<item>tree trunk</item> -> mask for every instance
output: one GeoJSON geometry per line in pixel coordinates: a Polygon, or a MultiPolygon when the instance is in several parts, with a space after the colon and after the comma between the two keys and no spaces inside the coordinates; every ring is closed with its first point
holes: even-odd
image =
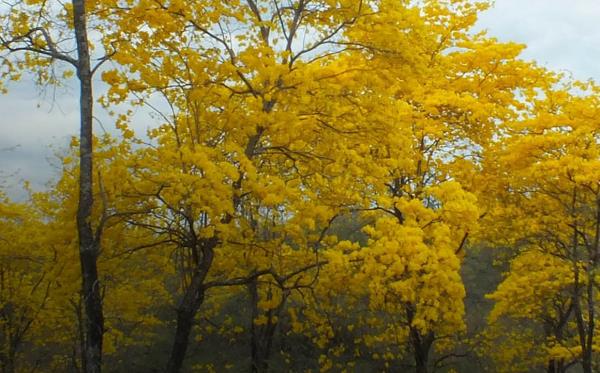
{"type": "Polygon", "coordinates": [[[251,359],[250,372],[255,373],[266,373],[269,367],[268,362],[272,338],[269,338],[270,330],[266,329],[271,325],[267,324],[263,325],[256,325],[255,321],[259,316],[260,312],[258,306],[259,299],[258,292],[258,278],[253,278],[248,285],[248,289],[250,294],[251,308],[251,318],[250,323],[251,341],[250,345],[251,349],[251,359]]]}
{"type": "Polygon", "coordinates": [[[588,296],[588,316],[587,337],[586,348],[584,352],[583,361],[584,373],[593,373],[593,358],[592,354],[593,350],[593,339],[595,331],[595,305],[594,298],[595,294],[594,289],[594,282],[593,269],[588,269],[587,298],[588,296]]]}
{"type": "MultiPolygon", "coordinates": [[[[172,348],[166,371],[169,373],[176,373],[180,372],[183,364],[189,342],[189,338],[197,311],[203,300],[203,294],[196,294],[192,300],[185,302],[177,309],[177,320],[176,331],[172,348]]],[[[188,298],[188,294],[193,293],[189,289],[184,298],[188,298]]]]}
{"type": "Polygon", "coordinates": [[[78,60],[77,73],[80,83],[80,164],[79,197],[77,216],[77,222],[82,280],[82,292],[84,300],[86,341],[85,346],[86,373],[97,373],[101,372],[103,334],[104,330],[104,323],[101,294],[97,268],[97,260],[99,253],[99,242],[95,239],[91,223],[93,200],[93,171],[92,156],[93,152],[92,141],[93,99],[90,61],[85,4],[85,0],[73,0],[74,27],[77,46],[78,60]]]}
{"type": "Polygon", "coordinates": [[[250,345],[250,353],[251,357],[250,368],[250,372],[254,373],[266,371],[267,367],[263,366],[264,362],[260,356],[260,346],[259,348],[260,339],[257,334],[258,332],[258,327],[254,322],[258,315],[258,301],[257,280],[253,279],[248,285],[248,289],[250,297],[251,310],[250,331],[251,336],[250,345]]]}
{"type": "Polygon", "coordinates": [[[556,361],[553,359],[551,359],[548,364],[547,371],[547,373],[558,373],[556,367],[556,361]]]}
{"type": "Polygon", "coordinates": [[[202,261],[192,277],[189,287],[185,291],[184,295],[177,310],[177,323],[176,330],[171,352],[166,370],[167,373],[178,373],[181,371],[189,343],[189,339],[194,322],[195,316],[204,299],[204,282],[211,266],[214,254],[213,250],[218,241],[214,238],[204,245],[202,261]]]}
{"type": "Polygon", "coordinates": [[[547,373],[564,373],[565,371],[564,363],[564,359],[552,359],[548,361],[547,373]]]}
{"type": "Polygon", "coordinates": [[[583,372],[586,373],[593,373],[592,364],[590,359],[588,358],[587,353],[585,353],[583,358],[582,363],[583,372]]]}
{"type": "Polygon", "coordinates": [[[428,373],[428,366],[429,352],[434,340],[435,335],[431,331],[424,335],[416,328],[412,326],[412,324],[416,312],[414,305],[407,305],[405,310],[407,319],[410,325],[409,336],[411,346],[414,354],[416,373],[428,373]]]}
{"type": "Polygon", "coordinates": [[[431,345],[433,338],[433,333],[428,333],[424,338],[418,330],[411,328],[410,333],[414,352],[415,364],[416,369],[415,370],[416,373],[428,373],[428,356],[431,345]]]}
{"type": "MultiPolygon", "coordinates": [[[[582,349],[581,354],[581,363],[584,373],[592,373],[591,356],[591,350],[590,346],[587,346],[587,332],[585,326],[585,321],[583,315],[583,311],[579,302],[579,295],[580,297],[579,286],[578,271],[576,268],[575,273],[575,286],[573,301],[574,305],[574,309],[576,320],[580,345],[582,349]]],[[[577,264],[575,261],[575,265],[577,264]]]]}
{"type": "Polygon", "coordinates": [[[549,362],[547,369],[547,373],[558,373],[556,367],[556,361],[553,359],[552,358],[549,362]]]}

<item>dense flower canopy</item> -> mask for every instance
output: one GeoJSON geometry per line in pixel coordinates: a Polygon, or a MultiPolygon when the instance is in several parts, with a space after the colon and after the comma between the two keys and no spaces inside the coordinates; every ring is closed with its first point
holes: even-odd
{"type": "Polygon", "coordinates": [[[62,169],[57,181],[20,204],[0,195],[0,368],[7,373],[26,371],[147,371],[165,366],[168,371],[457,371],[564,371],[578,364],[588,373],[599,367],[595,320],[600,250],[600,91],[594,82],[576,82],[519,57],[524,45],[505,43],[472,30],[479,14],[491,5],[486,1],[456,0],[272,0],[106,0],[62,2],[18,0],[0,7],[0,74],[5,82],[34,71],[39,85],[54,85],[77,78],[82,88],[82,118],[94,108],[109,111],[120,134],[74,138],[60,158],[62,169]],[[146,134],[136,133],[130,124],[137,110],[156,114],[146,134]],[[81,227],[88,229],[93,261],[86,254],[81,227]],[[466,280],[474,269],[481,272],[472,284],[466,280]],[[89,202],[86,216],[81,201],[89,202]]]}

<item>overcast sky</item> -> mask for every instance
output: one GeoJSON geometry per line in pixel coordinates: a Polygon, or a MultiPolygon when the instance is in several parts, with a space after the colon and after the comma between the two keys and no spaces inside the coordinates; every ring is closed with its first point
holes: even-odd
{"type": "MultiPolygon", "coordinates": [[[[576,78],[600,80],[600,0],[496,0],[495,7],[482,15],[477,25],[477,29],[487,29],[491,35],[502,41],[514,41],[528,45],[523,58],[535,60],[542,65],[552,69],[571,72],[576,78]]],[[[54,153],[63,150],[71,135],[78,133],[78,113],[76,91],[72,89],[63,89],[42,94],[30,83],[25,81],[10,86],[10,94],[0,97],[0,188],[5,187],[11,196],[19,199],[23,197],[18,184],[23,180],[29,180],[35,189],[41,189],[56,173],[54,153]]],[[[106,115],[100,112],[96,114],[108,131],[115,127],[106,115]]],[[[152,123],[148,115],[138,117],[138,127],[145,127],[144,122],[152,123]]]]}
{"type": "Polygon", "coordinates": [[[600,1],[594,0],[496,0],[495,7],[481,15],[477,28],[488,29],[490,35],[497,37],[501,41],[514,41],[527,44],[527,48],[523,58],[536,60],[542,65],[556,70],[569,71],[578,79],[584,80],[590,78],[600,81],[600,1]]]}

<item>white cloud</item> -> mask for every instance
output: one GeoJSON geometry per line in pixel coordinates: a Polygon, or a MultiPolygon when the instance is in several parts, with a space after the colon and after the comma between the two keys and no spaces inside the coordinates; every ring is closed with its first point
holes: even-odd
{"type": "Polygon", "coordinates": [[[513,41],[526,44],[528,47],[524,53],[524,58],[538,61],[542,65],[554,70],[569,71],[578,79],[594,78],[600,80],[600,22],[600,2],[593,0],[496,0],[495,6],[490,10],[482,14],[477,25],[478,29],[488,29],[490,35],[497,37],[500,41],[513,41]]]}
{"type": "Polygon", "coordinates": [[[1,186],[7,189],[10,195],[20,199],[25,196],[20,190],[20,182],[24,180],[30,180],[33,188],[40,190],[56,173],[56,169],[50,165],[55,151],[66,146],[71,135],[77,132],[78,111],[76,98],[71,94],[69,89],[61,89],[54,92],[39,92],[32,83],[22,82],[18,84],[11,84],[9,94],[0,97],[0,177],[2,181],[1,186]]]}

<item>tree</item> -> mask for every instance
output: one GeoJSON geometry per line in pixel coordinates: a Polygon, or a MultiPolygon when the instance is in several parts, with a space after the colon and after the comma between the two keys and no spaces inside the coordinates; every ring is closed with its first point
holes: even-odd
{"type": "MultiPolygon", "coordinates": [[[[556,349],[549,351],[549,361],[557,354],[559,369],[565,368],[569,355],[578,355],[584,372],[593,372],[593,352],[595,348],[597,296],[595,283],[596,279],[600,218],[598,179],[598,126],[595,116],[598,106],[597,89],[593,84],[573,83],[558,83],[556,78],[551,77],[541,96],[531,98],[531,114],[508,125],[504,137],[493,150],[497,160],[496,169],[505,187],[498,192],[500,202],[492,218],[496,220],[507,221],[506,226],[515,228],[504,236],[517,249],[519,261],[538,256],[556,258],[544,260],[560,263],[543,269],[551,273],[541,275],[563,277],[555,291],[545,291],[523,300],[525,309],[530,310],[529,314],[520,316],[540,322],[549,317],[548,322],[561,327],[552,333],[556,349]],[[557,296],[560,300],[556,309],[539,310],[539,304],[553,305],[557,296]],[[556,333],[575,336],[577,349],[572,338],[563,339],[556,333]],[[576,95],[571,92],[576,88],[582,92],[576,95]]],[[[497,307],[503,307],[503,287],[508,288],[516,275],[530,279],[538,270],[527,274],[519,272],[509,275],[493,297],[498,301],[497,307]]]]}
{"type": "MultiPolygon", "coordinates": [[[[4,76],[13,79],[19,78],[21,71],[31,71],[37,74],[38,82],[42,84],[59,82],[58,78],[50,73],[48,69],[58,61],[66,63],[68,67],[73,69],[79,81],[80,94],[79,99],[80,112],[79,187],[79,198],[77,216],[77,228],[82,284],[82,296],[84,300],[86,330],[85,355],[85,371],[90,372],[100,372],[102,361],[102,347],[104,328],[104,320],[102,308],[101,288],[98,275],[97,262],[100,251],[99,243],[101,231],[94,228],[91,218],[94,204],[93,185],[93,164],[92,160],[93,148],[93,99],[92,76],[105,61],[109,59],[112,51],[107,49],[107,54],[99,59],[96,65],[92,66],[91,61],[92,49],[88,35],[90,21],[88,16],[106,4],[100,2],[94,3],[95,9],[88,6],[84,0],[75,0],[71,3],[58,5],[40,1],[20,1],[14,4],[2,6],[8,8],[0,20],[2,22],[0,47],[3,54],[4,76]],[[72,50],[68,45],[73,39],[76,44],[76,51],[72,50]]],[[[68,69],[63,76],[71,75],[68,69]]],[[[93,28],[102,31],[102,26],[93,28]]]]}
{"type": "Polygon", "coordinates": [[[0,201],[0,271],[1,361],[5,370],[26,369],[98,371],[104,366],[148,371],[160,362],[167,371],[245,369],[258,373],[273,370],[414,370],[419,373],[449,368],[471,353],[465,340],[463,259],[473,244],[505,247],[511,262],[501,284],[488,298],[495,302],[479,353],[495,360],[497,369],[520,370],[542,365],[550,372],[561,372],[579,362],[586,373],[595,369],[598,255],[600,248],[598,89],[591,83],[560,84],[561,78],[519,58],[523,46],[472,33],[472,27],[489,2],[383,0],[212,1],[150,0],[75,2],[65,5],[26,0],[7,6],[0,31],[4,79],[16,79],[25,71],[38,73],[38,84],[61,84],[57,60],[72,65],[80,81],[81,136],[61,160],[60,179],[22,205],[0,201]],[[110,89],[99,100],[109,111],[114,104],[126,104],[130,110],[114,117],[121,138],[92,137],[92,77],[99,70],[110,89]],[[143,137],[133,131],[134,109],[151,109],[158,121],[143,137]],[[92,55],[107,54],[92,68],[92,55]]]}
{"type": "MultiPolygon", "coordinates": [[[[252,218],[260,218],[253,212],[283,203],[288,196],[298,201],[303,199],[300,183],[285,185],[292,178],[300,178],[314,166],[302,166],[301,161],[310,159],[323,167],[329,139],[334,136],[337,124],[323,119],[328,115],[343,116],[330,107],[325,115],[308,110],[308,103],[322,103],[344,90],[338,84],[351,82],[344,74],[356,70],[346,63],[336,63],[336,56],[352,46],[337,45],[343,34],[366,9],[360,1],[340,4],[297,2],[290,7],[278,2],[250,3],[205,2],[136,3],[122,20],[115,40],[126,40],[115,60],[128,68],[131,74],[126,76],[115,71],[106,73],[103,78],[113,86],[108,98],[119,101],[130,92],[138,92],[148,104],[147,94],[156,93],[162,96],[173,112],[161,114],[165,124],[150,135],[161,146],[144,152],[140,177],[140,194],[149,197],[150,204],[158,207],[154,216],[138,224],[147,227],[181,250],[182,295],[177,308],[177,327],[167,371],[181,370],[194,318],[210,286],[209,273],[234,241],[242,242],[242,248],[252,247],[252,218]],[[304,33],[314,31],[315,39],[305,46],[297,44],[304,33]],[[247,31],[230,33],[226,30],[235,26],[247,31]],[[326,83],[336,91],[319,90],[326,83]],[[153,33],[145,31],[143,24],[151,26],[153,33]],[[329,132],[328,138],[317,137],[329,132]],[[335,53],[325,47],[333,46],[335,53]],[[144,13],[144,19],[135,15],[144,13]]],[[[253,268],[243,276],[249,281],[270,268],[253,268]]],[[[286,211],[277,212],[280,216],[296,213],[295,208],[286,206],[286,211]]],[[[216,272],[217,283],[227,282],[216,272]]]]}
{"type": "Polygon", "coordinates": [[[391,360],[402,356],[404,342],[410,346],[417,371],[424,372],[432,362],[437,365],[452,354],[431,358],[434,342],[438,340],[442,351],[452,348],[452,337],[463,330],[463,304],[464,291],[459,271],[467,239],[477,233],[477,220],[482,212],[474,194],[478,189],[472,181],[481,165],[481,152],[492,140],[498,124],[518,115],[514,109],[521,107],[516,90],[530,91],[541,74],[536,67],[517,59],[522,47],[512,44],[501,44],[482,35],[471,36],[467,32],[481,6],[458,2],[447,8],[433,3],[423,9],[431,25],[431,34],[422,38],[424,65],[414,81],[399,73],[390,75],[401,77],[397,82],[389,79],[388,72],[405,67],[384,54],[380,59],[383,83],[376,88],[378,93],[390,91],[390,98],[396,101],[397,112],[384,111],[389,117],[381,121],[385,129],[371,146],[372,166],[368,169],[372,216],[377,221],[365,230],[372,239],[363,251],[365,278],[369,279],[368,295],[372,309],[394,315],[393,322],[384,323],[382,333],[387,343],[391,340],[402,340],[395,351],[387,354],[391,360]]]}
{"type": "Polygon", "coordinates": [[[45,263],[47,259],[43,250],[34,243],[28,242],[24,232],[35,232],[36,225],[41,224],[34,212],[24,206],[11,203],[3,197],[0,206],[0,218],[2,222],[0,232],[0,255],[2,259],[0,267],[0,367],[2,372],[13,373],[17,371],[17,356],[31,333],[31,329],[34,322],[38,322],[38,316],[48,299],[48,291],[52,280],[49,281],[45,263]],[[22,247],[30,247],[29,253],[22,253],[22,247]]]}
{"type": "Polygon", "coordinates": [[[572,321],[573,304],[571,294],[573,279],[569,263],[561,258],[534,249],[525,251],[512,260],[510,270],[496,291],[487,296],[496,302],[488,320],[490,326],[484,335],[490,344],[487,348],[487,353],[493,356],[498,368],[507,371],[528,371],[535,366],[547,366],[548,372],[563,372],[576,361],[576,342],[572,321]],[[510,333],[511,328],[520,328],[520,333],[510,333]],[[501,346],[494,350],[491,345],[501,346]],[[534,346],[530,345],[534,339],[534,346]]]}

